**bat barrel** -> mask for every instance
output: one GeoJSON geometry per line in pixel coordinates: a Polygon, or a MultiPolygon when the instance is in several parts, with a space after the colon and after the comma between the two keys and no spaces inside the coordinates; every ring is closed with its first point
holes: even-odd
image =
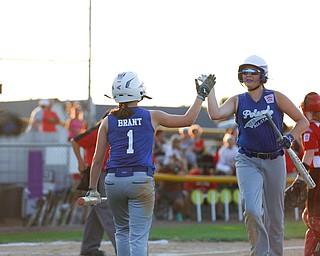
{"type": "Polygon", "coordinates": [[[310,175],[301,161],[292,149],[290,148],[291,149],[287,149],[287,153],[288,153],[293,162],[296,167],[297,170],[300,174],[306,183],[310,190],[316,187],[316,185],[314,181],[310,175]]]}
{"type": "Polygon", "coordinates": [[[95,205],[101,203],[101,202],[105,202],[107,199],[106,197],[102,197],[100,202],[99,201],[96,197],[80,197],[79,199],[78,197],[77,203],[79,206],[88,205],[95,205]]]}

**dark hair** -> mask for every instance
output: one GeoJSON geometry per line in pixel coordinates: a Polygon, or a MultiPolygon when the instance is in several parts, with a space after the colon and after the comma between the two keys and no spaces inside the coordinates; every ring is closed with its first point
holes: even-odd
{"type": "Polygon", "coordinates": [[[134,112],[133,109],[128,107],[127,104],[128,103],[119,103],[119,104],[118,108],[115,108],[110,111],[110,115],[111,114],[115,116],[119,119],[122,119],[130,117],[134,112]]]}

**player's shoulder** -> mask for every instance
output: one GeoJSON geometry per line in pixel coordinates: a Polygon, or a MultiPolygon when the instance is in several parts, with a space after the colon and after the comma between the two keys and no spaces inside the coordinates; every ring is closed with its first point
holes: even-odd
{"type": "Polygon", "coordinates": [[[264,91],[266,93],[277,93],[278,91],[273,89],[269,89],[265,88],[264,91]]]}
{"type": "Polygon", "coordinates": [[[314,120],[310,120],[310,128],[311,126],[315,127],[320,128],[320,121],[314,120]]]}
{"type": "Polygon", "coordinates": [[[290,99],[282,92],[277,90],[272,90],[278,103],[282,103],[283,102],[284,104],[288,104],[290,103],[290,99]]]}
{"type": "Polygon", "coordinates": [[[270,89],[266,89],[265,91],[267,92],[274,93],[276,97],[278,96],[282,96],[286,97],[284,93],[282,91],[270,89]]]}
{"type": "Polygon", "coordinates": [[[311,119],[310,124],[308,128],[305,133],[314,133],[318,135],[320,139],[320,122],[318,121],[312,120],[311,119]]]}
{"type": "Polygon", "coordinates": [[[150,115],[153,117],[158,117],[164,115],[168,114],[167,113],[161,110],[155,109],[151,109],[153,110],[149,110],[150,115]]]}

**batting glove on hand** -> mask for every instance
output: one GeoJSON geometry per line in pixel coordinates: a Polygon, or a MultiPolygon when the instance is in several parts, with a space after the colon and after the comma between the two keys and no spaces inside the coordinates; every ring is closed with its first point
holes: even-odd
{"type": "Polygon", "coordinates": [[[89,188],[89,189],[85,196],[88,197],[92,197],[97,198],[97,204],[100,203],[101,203],[101,198],[100,193],[96,190],[98,189],[93,189],[89,188]]]}
{"type": "Polygon", "coordinates": [[[208,76],[204,74],[202,74],[197,78],[195,80],[196,90],[198,94],[200,88],[199,81],[201,82],[205,82],[204,81],[208,76]]]}
{"type": "Polygon", "coordinates": [[[208,95],[215,84],[216,83],[216,79],[215,75],[211,74],[209,76],[203,75],[202,75],[197,79],[195,80],[197,93],[198,93],[197,97],[203,101],[205,100],[205,99],[208,95]],[[202,81],[202,83],[200,86],[198,81],[202,81]]]}
{"type": "Polygon", "coordinates": [[[289,133],[290,134],[285,135],[279,143],[279,145],[285,147],[287,149],[291,148],[292,143],[294,139],[293,135],[289,133]]]}
{"type": "Polygon", "coordinates": [[[197,79],[198,81],[203,82],[205,81],[208,76],[209,75],[201,74],[197,79]]]}

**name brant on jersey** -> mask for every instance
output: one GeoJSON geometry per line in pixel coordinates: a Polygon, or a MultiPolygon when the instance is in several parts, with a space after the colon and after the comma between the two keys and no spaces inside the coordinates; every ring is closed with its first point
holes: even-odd
{"type": "Polygon", "coordinates": [[[142,118],[130,118],[132,119],[128,118],[130,119],[122,119],[118,120],[118,127],[134,126],[141,126],[141,124],[142,118]]]}

